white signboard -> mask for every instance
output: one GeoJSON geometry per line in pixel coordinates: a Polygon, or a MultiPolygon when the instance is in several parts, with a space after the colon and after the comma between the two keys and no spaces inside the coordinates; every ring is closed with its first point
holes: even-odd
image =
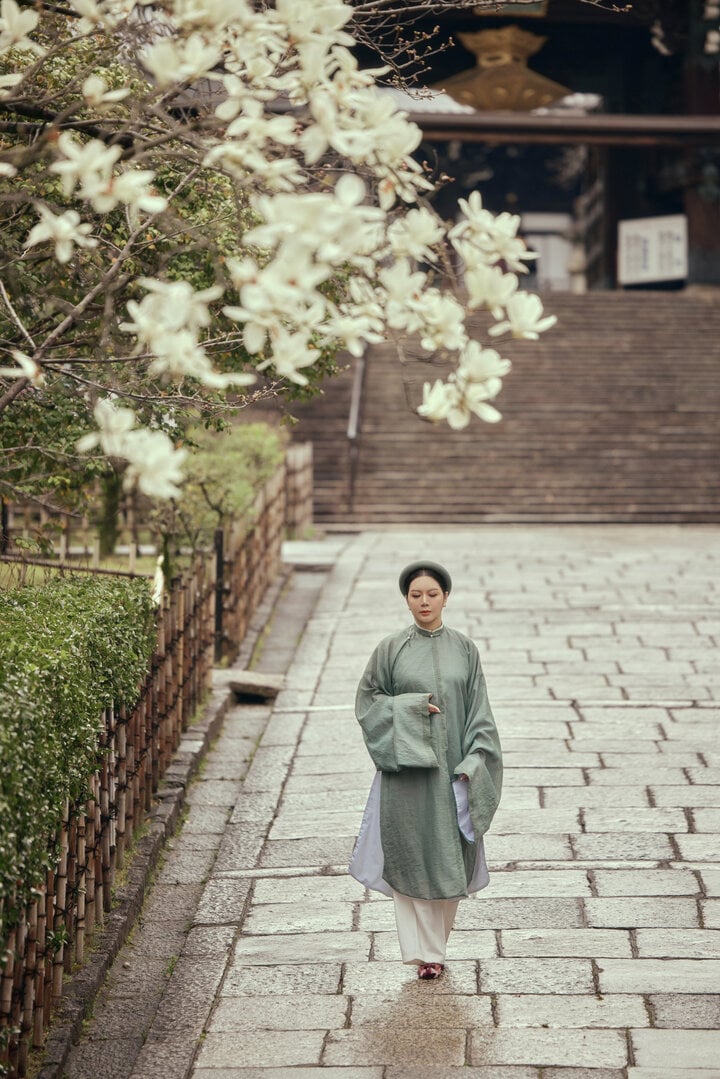
{"type": "Polygon", "coordinates": [[[627,220],[619,222],[618,251],[618,283],[624,285],[639,284],[680,280],[687,277],[688,267],[687,218],[684,214],[627,220]]]}

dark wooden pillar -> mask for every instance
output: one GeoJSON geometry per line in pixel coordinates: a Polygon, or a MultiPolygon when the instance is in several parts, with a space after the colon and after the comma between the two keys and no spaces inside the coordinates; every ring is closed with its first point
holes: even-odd
{"type": "MultiPolygon", "coordinates": [[[[687,183],[685,194],[685,210],[688,220],[689,246],[689,279],[691,283],[720,284],[720,140],[686,150],[687,183]]],[[[718,55],[707,54],[704,50],[707,30],[713,25],[703,20],[704,4],[701,0],[692,0],[690,36],[685,75],[686,113],[696,115],[718,115],[720,111],[720,78],[718,74],[718,55]]]]}

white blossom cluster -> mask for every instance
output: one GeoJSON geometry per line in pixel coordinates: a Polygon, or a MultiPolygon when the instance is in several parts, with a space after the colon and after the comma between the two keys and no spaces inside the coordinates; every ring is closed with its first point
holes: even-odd
{"type": "MultiPolygon", "coordinates": [[[[485,307],[496,321],[488,333],[534,340],[556,320],[543,315],[541,300],[517,287],[532,257],[518,233],[520,217],[486,211],[477,192],[459,203],[457,219],[448,226],[426,203],[432,186],[414,157],[422,133],[376,84],[381,71],[361,71],[352,53],[351,6],[338,0],[276,0],[273,6],[240,0],[166,0],[155,35],[139,57],[160,95],[207,80],[219,90],[213,123],[203,131],[205,167],[224,170],[246,189],[257,224],[242,239],[244,254],[227,265],[234,293],[225,296],[221,285],[198,292],[185,282],[140,278],[144,299],[127,303],[128,320],[121,328],[134,337],[137,354],[150,355],[148,373],[181,383],[188,376],[217,389],[249,382],[250,375],[221,375],[213,369],[202,339],[212,322],[211,304],[226,300],[221,311],[242,328],[243,342],[258,368],[300,385],[323,349],[342,347],[354,355],[390,335],[416,337],[427,354],[455,362],[450,378],[425,385],[420,415],[462,429],[473,414],[490,423],[500,417],[493,405],[510,362],[467,336],[466,311],[485,307]],[[462,288],[452,286],[451,266],[462,264],[462,288]]],[[[134,167],[118,146],[64,131],[58,137],[51,171],[59,175],[65,195],[101,214],[123,205],[133,221],[162,213],[168,201],[153,190],[154,171],[134,167]]],[[[129,460],[128,481],[161,498],[175,493],[181,454],[164,434],[136,427],[132,412],[106,399],[94,409],[99,432],[83,440],[83,450],[99,445],[105,453],[129,460]]],[[[60,263],[99,241],[75,209],[58,215],[38,203],[38,222],[27,237],[26,248],[50,242],[60,263]]],[[[43,16],[10,0],[0,0],[0,55],[12,48],[34,64],[43,51],[31,36],[43,16]]],[[[117,34],[132,23],[136,0],[67,0],[79,16],[77,33],[117,34]]],[[[99,111],[125,96],[94,75],[83,83],[83,97],[99,111]]],[[[4,99],[22,90],[21,69],[0,84],[4,99]]],[[[0,159],[0,174],[13,175],[14,166],[0,159]]]]}
{"type": "Polygon", "coordinates": [[[98,446],[107,457],[124,459],[128,462],[124,482],[128,490],[136,486],[144,493],[157,498],[166,499],[179,496],[182,479],[182,465],[188,451],[184,449],[176,449],[166,432],[136,426],[136,416],[132,409],[117,405],[111,398],[105,398],[98,401],[93,413],[99,429],[97,433],[90,433],[78,441],[79,452],[87,452],[98,446]]]}

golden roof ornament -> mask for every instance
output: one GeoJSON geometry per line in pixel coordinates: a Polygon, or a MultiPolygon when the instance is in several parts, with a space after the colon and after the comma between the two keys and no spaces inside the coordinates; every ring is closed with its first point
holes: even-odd
{"type": "Polygon", "coordinates": [[[462,45],[476,56],[476,66],[435,84],[435,88],[444,90],[460,103],[481,110],[504,110],[527,111],[548,105],[569,93],[569,89],[527,68],[527,59],[540,50],[547,39],[513,25],[500,28],[457,35],[462,45]]]}

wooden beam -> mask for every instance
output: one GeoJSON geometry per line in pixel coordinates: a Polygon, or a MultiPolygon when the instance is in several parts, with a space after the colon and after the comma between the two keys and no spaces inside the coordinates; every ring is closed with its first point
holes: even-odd
{"type": "Polygon", "coordinates": [[[568,144],[586,144],[641,147],[666,146],[714,146],[720,148],[720,116],[712,115],[677,116],[600,114],[570,115],[499,112],[477,112],[473,114],[441,113],[411,114],[411,118],[421,127],[427,140],[442,141],[457,139],[466,142],[568,144]]]}

